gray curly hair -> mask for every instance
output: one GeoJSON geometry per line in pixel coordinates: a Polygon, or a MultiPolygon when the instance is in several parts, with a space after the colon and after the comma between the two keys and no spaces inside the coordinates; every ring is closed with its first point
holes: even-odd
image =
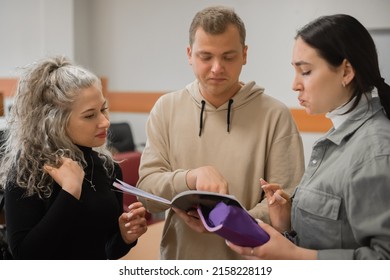
{"type": "MultiPolygon", "coordinates": [[[[59,166],[62,155],[79,162],[83,166],[87,166],[82,152],[71,140],[67,134],[66,129],[70,116],[72,105],[81,90],[93,86],[101,90],[101,81],[97,76],[82,67],[74,65],[66,57],[58,56],[44,59],[28,66],[19,81],[13,105],[9,116],[5,142],[1,148],[0,171],[0,187],[4,189],[8,182],[14,182],[19,186],[26,189],[26,195],[38,194],[41,198],[50,196],[52,192],[51,187],[53,180],[43,169],[44,164],[59,166]]],[[[112,174],[114,163],[110,150],[104,145],[96,149],[103,160],[105,169],[108,174],[112,174]]]]}

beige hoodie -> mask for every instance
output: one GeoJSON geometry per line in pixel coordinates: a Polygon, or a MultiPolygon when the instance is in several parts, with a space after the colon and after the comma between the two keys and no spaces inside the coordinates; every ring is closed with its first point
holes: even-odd
{"type": "MultiPolygon", "coordinates": [[[[217,109],[206,101],[202,111],[202,96],[199,91],[198,82],[195,81],[182,90],[164,95],[156,103],[150,114],[147,125],[147,143],[141,159],[139,188],[170,200],[179,193],[188,189],[185,179],[188,170],[207,165],[211,165],[218,169],[228,182],[229,193],[235,196],[250,212],[254,217],[269,222],[266,203],[260,203],[262,196],[259,179],[263,178],[269,182],[281,184],[287,192],[291,193],[300,180],[304,170],[304,162],[302,142],[288,108],[282,103],[263,93],[264,89],[252,82],[245,84],[233,98],[233,102],[228,102],[217,109]]],[[[239,256],[226,246],[223,238],[211,233],[197,233],[192,230],[169,209],[165,225],[161,246],[161,259],[239,259],[239,256]]],[[[143,201],[150,212],[157,212],[165,210],[161,205],[143,201]]]]}

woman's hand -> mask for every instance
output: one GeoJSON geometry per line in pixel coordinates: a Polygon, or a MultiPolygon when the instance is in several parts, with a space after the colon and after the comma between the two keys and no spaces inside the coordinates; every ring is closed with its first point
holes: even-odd
{"type": "Polygon", "coordinates": [[[259,260],[259,259],[266,260],[280,260],[284,259],[288,260],[297,259],[317,259],[317,251],[313,250],[305,249],[297,246],[285,237],[279,232],[271,226],[265,223],[261,222],[258,224],[270,235],[270,240],[264,244],[260,246],[252,248],[250,247],[242,247],[234,244],[230,242],[226,241],[227,245],[234,251],[248,259],[259,260]]]}
{"type": "Polygon", "coordinates": [[[264,179],[260,179],[261,186],[265,193],[268,202],[268,206],[270,219],[272,226],[280,232],[290,231],[291,227],[291,200],[288,194],[287,194],[282,190],[280,185],[276,184],[271,184],[267,183],[264,179]]]}
{"type": "Polygon", "coordinates": [[[146,211],[141,202],[135,202],[128,206],[130,211],[122,214],[119,218],[119,224],[121,235],[125,243],[129,244],[135,241],[143,234],[147,231],[147,222],[145,216],[146,211]]]}
{"type": "Polygon", "coordinates": [[[61,166],[57,168],[49,165],[44,165],[44,171],[48,173],[62,188],[64,190],[73,195],[76,199],[80,199],[81,193],[82,185],[84,177],[84,172],[82,168],[79,163],[69,158],[63,157],[61,161],[61,166]]]}

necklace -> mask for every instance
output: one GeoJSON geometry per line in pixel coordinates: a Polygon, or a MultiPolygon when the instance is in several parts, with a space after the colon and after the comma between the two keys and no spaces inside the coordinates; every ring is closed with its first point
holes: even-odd
{"type": "Polygon", "coordinates": [[[96,193],[96,189],[95,186],[93,182],[93,178],[94,164],[93,158],[91,154],[90,155],[90,156],[92,164],[91,175],[90,180],[88,180],[85,176],[84,178],[90,185],[90,186],[96,193]]]}

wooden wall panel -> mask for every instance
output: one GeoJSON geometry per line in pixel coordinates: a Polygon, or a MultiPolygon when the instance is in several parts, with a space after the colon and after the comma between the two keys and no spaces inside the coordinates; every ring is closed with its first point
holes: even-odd
{"type": "MultiPolygon", "coordinates": [[[[158,98],[166,92],[136,92],[132,91],[114,92],[108,90],[108,78],[102,77],[103,94],[107,97],[109,104],[110,111],[114,112],[143,113],[149,113],[158,98]]],[[[323,115],[309,115],[302,109],[291,108],[291,113],[298,127],[301,132],[327,132],[332,126],[332,122],[323,115]]],[[[17,78],[0,78],[0,90],[3,94],[3,98],[0,98],[2,103],[4,97],[9,97],[13,95],[17,85],[17,78]]],[[[4,112],[1,108],[3,108],[1,103],[0,103],[0,114],[4,112]]]]}
{"type": "Polygon", "coordinates": [[[4,116],[4,96],[3,92],[0,91],[0,116],[4,116]]]}
{"type": "MultiPolygon", "coordinates": [[[[137,112],[146,113],[150,112],[150,111],[157,100],[164,92],[109,92],[108,96],[110,111],[115,112],[137,112]]],[[[308,115],[304,109],[300,109],[292,108],[291,111],[293,117],[298,127],[301,132],[325,132],[329,130],[332,126],[332,122],[323,115],[308,115]]]]}
{"type": "Polygon", "coordinates": [[[2,92],[4,97],[8,97],[14,95],[17,86],[18,80],[17,78],[0,78],[0,92],[2,92]]]}
{"type": "Polygon", "coordinates": [[[110,111],[115,112],[130,112],[145,113],[149,113],[155,103],[160,96],[165,93],[161,92],[109,92],[107,95],[110,111]]]}
{"type": "Polygon", "coordinates": [[[327,132],[332,126],[332,125],[331,121],[322,114],[320,115],[310,115],[306,113],[304,109],[296,109],[292,108],[290,110],[300,132],[327,132]]]}

